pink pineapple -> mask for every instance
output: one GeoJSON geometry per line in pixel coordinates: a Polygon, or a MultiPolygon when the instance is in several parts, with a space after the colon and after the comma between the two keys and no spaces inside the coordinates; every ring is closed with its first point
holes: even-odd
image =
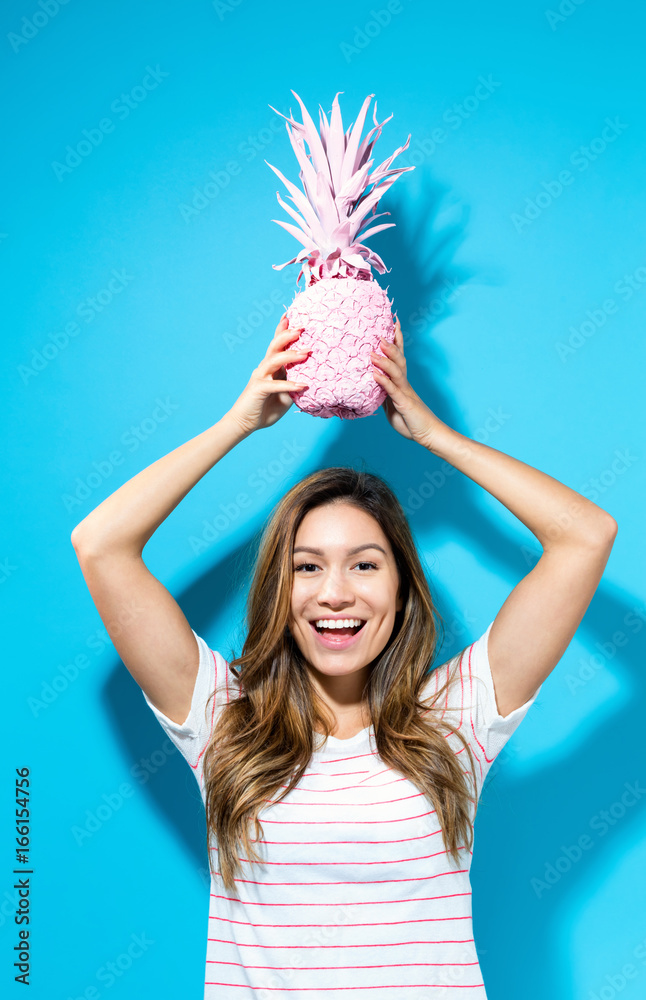
{"type": "Polygon", "coordinates": [[[415,167],[389,169],[396,155],[407,149],[410,139],[372,172],[372,148],[389,118],[378,124],[375,105],[373,112],[374,127],[360,144],[361,133],[372,94],[365,99],[356,123],[344,133],[337,92],[328,121],[320,105],[320,135],[299,96],[292,91],[301,106],[303,123],[284,116],[289,138],[299,163],[303,192],[266,161],[285,185],[298,212],[283,201],[277,191],[277,200],[298,225],[272,219],[303,243],[303,248],[294,259],[273,267],[278,270],[295,262],[303,263],[297,281],[305,274],[307,280],[305,289],[296,295],[286,312],[290,327],[305,327],[293,348],[313,348],[306,360],[285,366],[291,377],[309,384],[307,389],[290,393],[299,409],[316,416],[351,419],[373,414],[386,397],[385,390],[373,379],[370,356],[372,350],[381,355],[380,338],[393,342],[395,333],[390,299],[373,277],[371,265],[381,274],[388,270],[379,256],[360,241],[395,224],[372,225],[375,219],[389,212],[375,213],[377,202],[400,174],[415,167]]]}

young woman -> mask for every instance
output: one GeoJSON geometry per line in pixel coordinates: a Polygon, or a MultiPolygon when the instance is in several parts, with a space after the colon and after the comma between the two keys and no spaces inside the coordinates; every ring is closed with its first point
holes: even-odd
{"type": "Polygon", "coordinates": [[[354,998],[486,998],[473,937],[469,873],[476,807],[487,772],[567,648],[601,579],[618,527],[610,514],[548,475],[459,433],[437,418],[408,384],[400,323],[393,346],[382,342],[385,358],[373,354],[374,377],[386,390],[385,412],[394,430],[447,461],[495,497],[534,533],[544,550],[538,562],[516,585],[483,635],[442,665],[432,664],[439,646],[437,615],[405,515],[392,491],[380,477],[343,468],[320,469],[292,487],[278,504],[263,533],[249,596],[247,637],[240,657],[228,663],[195,633],[170,593],[147,569],[141,555],[147,540],[192,487],[241,440],[279,420],[293,402],[287,391],[302,388],[286,378],[285,364],[304,356],[288,348],[298,334],[283,316],[265,355],[234,405],[217,423],[131,478],[73,529],[72,541],[95,604],[120,656],[158,720],[192,767],[205,802],[212,873],[206,956],[205,998],[354,998]]]}

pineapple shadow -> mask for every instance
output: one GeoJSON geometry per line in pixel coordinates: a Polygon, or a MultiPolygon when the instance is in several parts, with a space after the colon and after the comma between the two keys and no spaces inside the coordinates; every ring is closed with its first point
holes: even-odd
{"type": "MultiPolygon", "coordinates": [[[[561,934],[565,914],[603,888],[608,864],[630,848],[643,817],[644,801],[640,797],[603,837],[590,826],[591,818],[621,799],[625,784],[640,780],[639,768],[627,762],[642,759],[641,733],[645,696],[644,664],[646,628],[628,627],[626,619],[637,605],[646,613],[641,600],[602,581],[576,634],[591,655],[620,629],[630,638],[604,665],[623,692],[592,712],[578,730],[537,762],[533,772],[516,773],[512,762],[492,767],[477,816],[472,871],[474,932],[489,1000],[508,1000],[511,982],[523,982],[523,995],[530,1000],[568,1000],[575,995],[568,941],[561,934]],[[545,867],[564,855],[563,846],[573,845],[586,833],[594,845],[547,889],[535,892],[531,879],[545,880],[545,867]]],[[[530,570],[520,545],[527,541],[497,523],[480,502],[480,488],[461,475],[453,475],[409,517],[415,534],[433,538],[450,534],[509,582],[508,591],[530,570]]],[[[304,463],[279,492],[314,469],[341,464],[364,468],[385,477],[406,505],[409,488],[417,489],[426,472],[440,471],[440,461],[394,432],[381,409],[371,418],[338,422],[338,432],[314,463],[304,463]]],[[[437,298],[443,287],[454,287],[469,276],[451,264],[451,253],[460,235],[458,226],[439,237],[429,256],[425,275],[406,248],[421,244],[420,229],[406,228],[405,211],[399,207],[397,227],[382,234],[387,258],[397,266],[380,282],[394,301],[406,335],[406,317],[437,298]]],[[[202,637],[230,632],[230,618],[235,601],[244,593],[259,534],[250,530],[247,538],[176,596],[193,629],[202,637]]],[[[144,786],[162,823],[170,827],[203,880],[207,865],[204,815],[197,784],[185,761],[176,752],[144,786]]],[[[166,738],[125,667],[117,659],[103,695],[129,767],[162,746],[166,738]]],[[[410,382],[442,420],[466,434],[457,405],[443,390],[444,361],[427,328],[405,344],[410,382]]],[[[530,711],[537,725],[550,726],[549,701],[556,696],[576,711],[576,694],[568,690],[561,667],[557,667],[530,711]]],[[[466,614],[434,580],[432,564],[429,575],[434,596],[445,622],[462,622],[466,614]]],[[[441,662],[478,636],[471,630],[453,635],[450,631],[437,659],[441,662]]],[[[441,199],[436,189],[422,203],[437,208],[441,199]]],[[[612,956],[608,973],[624,962],[623,956],[612,956]]],[[[506,746],[522,742],[522,726],[506,746]]],[[[439,318],[450,315],[450,301],[439,318]]],[[[599,670],[588,684],[599,683],[599,670]]]]}

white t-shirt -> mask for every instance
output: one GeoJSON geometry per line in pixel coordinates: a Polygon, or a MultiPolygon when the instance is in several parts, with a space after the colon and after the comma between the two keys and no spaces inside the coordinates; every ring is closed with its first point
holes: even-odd
{"type": "MultiPolygon", "coordinates": [[[[387,768],[375,754],[372,725],[349,739],[317,737],[318,747],[299,785],[283,800],[259,813],[265,839],[256,844],[264,864],[245,862],[236,882],[240,899],[225,891],[219,875],[211,879],[204,1000],[325,1000],[347,996],[348,1000],[377,1000],[385,996],[398,1000],[487,1000],[473,936],[470,871],[472,852],[462,849],[458,865],[444,852],[440,827],[430,801],[401,773],[387,768]]],[[[484,634],[461,654],[460,669],[443,704],[445,717],[461,727],[475,756],[478,793],[492,763],[536,699],[540,686],[530,700],[505,717],[498,715],[487,653],[490,624],[484,634]]],[[[170,720],[143,697],[191,767],[204,798],[203,755],[222,705],[238,694],[237,682],[223,657],[194,632],[199,648],[199,668],[188,718],[182,726],[170,720]],[[218,693],[205,710],[207,698],[217,685],[218,693]]],[[[457,656],[433,670],[421,695],[423,701],[442,685],[457,656]]],[[[452,733],[447,737],[470,775],[467,751],[452,733]]]]}

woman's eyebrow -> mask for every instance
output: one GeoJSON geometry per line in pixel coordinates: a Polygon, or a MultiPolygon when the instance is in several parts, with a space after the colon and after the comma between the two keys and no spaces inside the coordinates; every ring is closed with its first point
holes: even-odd
{"type": "MultiPolygon", "coordinates": [[[[365,549],[372,548],[379,549],[385,556],[387,554],[384,548],[380,545],[376,543],[366,543],[347,550],[347,555],[353,555],[365,549]]],[[[310,552],[320,556],[324,556],[324,552],[320,549],[308,546],[298,546],[293,549],[294,555],[298,552],[310,552]]]]}

